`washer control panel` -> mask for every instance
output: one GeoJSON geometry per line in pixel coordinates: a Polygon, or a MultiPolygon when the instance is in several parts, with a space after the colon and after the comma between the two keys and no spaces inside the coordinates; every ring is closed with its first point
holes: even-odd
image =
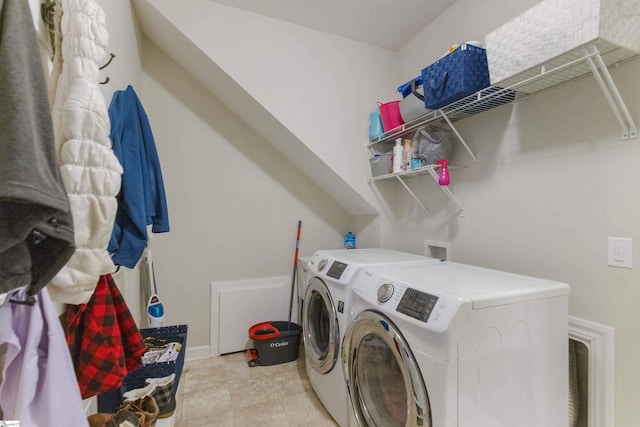
{"type": "Polygon", "coordinates": [[[340,278],[346,269],[347,268],[347,264],[336,261],[334,261],[331,265],[331,266],[327,272],[327,276],[336,279],[340,279],[340,278]]]}
{"type": "Polygon", "coordinates": [[[438,292],[437,294],[431,290],[427,289],[420,289],[415,286],[401,282],[395,282],[396,294],[388,304],[393,302],[393,306],[389,308],[397,314],[399,313],[414,319],[429,328],[437,332],[444,332],[448,328],[461,306],[461,301],[457,298],[438,292]]]}
{"type": "Polygon", "coordinates": [[[407,315],[423,322],[427,322],[435,307],[440,297],[410,288],[407,288],[396,308],[396,311],[407,315]]]}
{"type": "Polygon", "coordinates": [[[445,332],[464,304],[469,305],[459,297],[434,289],[426,285],[422,286],[414,283],[408,283],[386,274],[382,274],[365,269],[354,281],[352,289],[355,297],[354,306],[358,306],[358,299],[366,302],[365,306],[370,306],[388,314],[391,318],[402,317],[411,322],[436,332],[445,332]]]}
{"type": "Polygon", "coordinates": [[[344,285],[346,285],[351,282],[356,274],[359,270],[359,265],[354,263],[345,262],[335,258],[329,254],[325,254],[321,252],[317,252],[312,256],[307,265],[309,277],[316,276],[326,280],[330,280],[334,283],[344,285]]]}

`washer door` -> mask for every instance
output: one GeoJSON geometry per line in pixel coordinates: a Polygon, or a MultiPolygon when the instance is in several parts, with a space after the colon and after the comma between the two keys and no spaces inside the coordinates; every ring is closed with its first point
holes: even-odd
{"type": "Polygon", "coordinates": [[[432,426],[429,400],[423,378],[410,349],[400,332],[386,316],[376,311],[366,310],[357,316],[346,331],[343,344],[342,363],[354,414],[359,426],[364,427],[399,427],[432,426]]]}
{"type": "Polygon", "coordinates": [[[340,335],[337,311],[330,293],[325,283],[319,277],[313,277],[309,282],[305,294],[303,308],[303,329],[304,345],[307,361],[317,371],[323,374],[330,372],[336,364],[340,348],[340,335]]]}

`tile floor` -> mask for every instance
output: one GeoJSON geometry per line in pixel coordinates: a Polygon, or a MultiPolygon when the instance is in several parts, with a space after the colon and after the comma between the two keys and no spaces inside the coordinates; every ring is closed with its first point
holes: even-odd
{"type": "Polygon", "coordinates": [[[333,427],[337,426],[314,393],[305,373],[304,356],[302,350],[296,361],[272,366],[258,366],[251,368],[247,365],[248,356],[244,352],[186,362],[182,374],[178,391],[175,427],[248,427],[252,426],[269,427],[333,427]]]}

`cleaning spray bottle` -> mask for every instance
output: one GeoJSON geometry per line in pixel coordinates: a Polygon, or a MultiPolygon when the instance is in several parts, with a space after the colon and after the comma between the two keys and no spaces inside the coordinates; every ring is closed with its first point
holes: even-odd
{"type": "Polygon", "coordinates": [[[441,167],[441,171],[439,175],[439,179],[438,181],[439,185],[444,186],[448,186],[450,183],[450,177],[448,169],[448,160],[444,159],[440,160],[437,160],[437,164],[441,167]]]}

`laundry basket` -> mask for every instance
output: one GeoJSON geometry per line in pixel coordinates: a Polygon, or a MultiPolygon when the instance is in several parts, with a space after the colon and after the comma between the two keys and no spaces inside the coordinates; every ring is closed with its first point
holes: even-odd
{"type": "Polygon", "coordinates": [[[302,327],[294,323],[285,321],[267,321],[252,326],[249,330],[249,336],[253,341],[255,349],[249,349],[250,360],[247,364],[251,367],[259,365],[266,366],[279,364],[293,361],[297,359],[299,350],[300,338],[302,327]]]}

